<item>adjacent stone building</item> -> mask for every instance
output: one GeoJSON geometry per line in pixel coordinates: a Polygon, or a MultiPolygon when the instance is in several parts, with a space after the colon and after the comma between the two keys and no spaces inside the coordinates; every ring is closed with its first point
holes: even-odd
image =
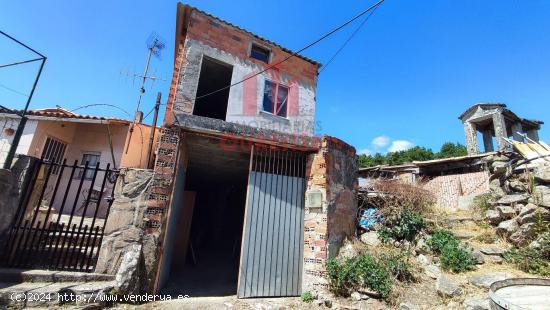
{"type": "Polygon", "coordinates": [[[500,151],[512,147],[504,141],[511,136],[513,140],[524,142],[524,133],[530,140],[539,141],[538,132],[543,122],[541,121],[525,119],[518,116],[510,110],[506,108],[506,105],[501,103],[479,103],[472,106],[458,117],[463,122],[468,152],[471,155],[480,153],[477,133],[481,131],[484,150],[485,152],[500,151]]]}

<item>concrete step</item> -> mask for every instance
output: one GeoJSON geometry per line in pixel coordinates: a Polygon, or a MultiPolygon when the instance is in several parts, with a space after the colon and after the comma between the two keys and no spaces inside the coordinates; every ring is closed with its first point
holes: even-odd
{"type": "Polygon", "coordinates": [[[0,282],[0,308],[4,306],[17,308],[24,307],[47,307],[59,305],[76,305],[97,304],[109,299],[108,292],[114,288],[114,281],[94,281],[90,282],[57,282],[59,283],[35,282],[13,283],[0,282]]]}
{"type": "Polygon", "coordinates": [[[114,275],[101,274],[97,273],[76,272],[68,271],[42,270],[17,269],[11,268],[0,268],[0,281],[13,283],[32,282],[45,282],[49,283],[72,282],[83,282],[114,281],[114,275]]]}

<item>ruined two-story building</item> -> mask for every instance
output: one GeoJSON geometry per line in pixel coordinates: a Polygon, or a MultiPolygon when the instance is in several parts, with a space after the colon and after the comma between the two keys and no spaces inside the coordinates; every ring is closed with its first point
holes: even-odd
{"type": "MultiPolygon", "coordinates": [[[[354,191],[356,184],[356,162],[355,149],[336,138],[314,136],[317,75],[320,64],[261,37],[188,5],[178,4],[176,25],[174,70],[155,167],[146,186],[146,196],[136,204],[144,221],[123,220],[126,206],[115,201],[111,216],[118,219],[107,223],[106,235],[96,272],[119,273],[122,257],[131,244],[139,244],[144,270],[140,288],[145,291],[187,294],[191,296],[236,294],[240,297],[273,296],[298,296],[304,291],[327,287],[325,263],[329,255],[335,255],[345,237],[354,235],[356,210],[354,191]],[[126,247],[120,245],[120,239],[129,241],[126,247]]],[[[123,176],[122,183],[143,182],[144,176],[134,182],[131,175],[123,176]]]]}

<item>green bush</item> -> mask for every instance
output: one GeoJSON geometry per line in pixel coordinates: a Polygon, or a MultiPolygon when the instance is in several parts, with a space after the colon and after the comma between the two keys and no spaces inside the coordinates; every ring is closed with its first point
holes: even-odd
{"type": "Polygon", "coordinates": [[[476,265],[476,260],[470,251],[461,247],[458,239],[449,231],[442,229],[440,229],[435,231],[427,242],[428,245],[434,253],[440,254],[441,267],[445,270],[450,270],[454,272],[461,272],[470,270],[476,265]]]}
{"type": "Polygon", "coordinates": [[[315,299],[312,293],[308,291],[307,291],[303,293],[302,292],[301,298],[302,302],[309,303],[310,303],[315,299]]]}
{"type": "Polygon", "coordinates": [[[521,270],[528,273],[543,276],[550,276],[550,263],[547,258],[544,257],[543,251],[527,247],[526,248],[516,249],[512,249],[504,253],[504,259],[509,262],[514,264],[521,270]]]}
{"type": "Polygon", "coordinates": [[[384,263],[390,273],[397,279],[401,281],[408,281],[406,282],[414,281],[413,266],[409,261],[410,252],[403,251],[397,252],[392,252],[384,253],[379,256],[379,260],[384,263]]]}
{"type": "Polygon", "coordinates": [[[433,252],[438,253],[442,253],[443,248],[447,245],[450,244],[454,245],[455,247],[459,245],[459,241],[450,231],[442,229],[438,229],[432,234],[431,238],[428,239],[427,243],[429,247],[433,252]]]}
{"type": "Polygon", "coordinates": [[[388,243],[391,239],[399,241],[405,240],[411,242],[413,242],[418,234],[425,226],[424,220],[421,214],[405,207],[404,210],[396,215],[387,217],[384,222],[384,226],[380,227],[378,231],[380,238],[383,242],[388,243]]]}
{"type": "Polygon", "coordinates": [[[362,254],[355,257],[340,261],[334,258],[329,259],[326,266],[329,282],[329,287],[331,291],[337,295],[347,296],[352,292],[364,287],[368,288],[380,294],[383,298],[387,298],[391,292],[392,279],[388,268],[380,261],[375,257],[369,254],[362,254]]]}
{"type": "Polygon", "coordinates": [[[445,270],[449,270],[457,273],[472,270],[476,263],[477,262],[471,251],[463,248],[453,243],[449,243],[445,245],[441,252],[440,259],[441,267],[445,270]]]}

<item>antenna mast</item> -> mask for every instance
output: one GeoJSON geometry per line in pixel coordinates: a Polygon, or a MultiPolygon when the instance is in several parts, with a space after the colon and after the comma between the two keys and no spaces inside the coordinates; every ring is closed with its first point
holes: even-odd
{"type": "Polygon", "coordinates": [[[151,57],[153,55],[159,59],[161,50],[165,48],[165,44],[163,40],[154,31],[147,40],[147,47],[149,51],[148,54],[144,71],[143,75],[134,75],[142,79],[140,90],[140,94],[138,100],[136,109],[136,113],[139,111],[141,100],[145,92],[145,84],[148,78],[153,81],[153,82],[159,78],[155,76],[148,76],[148,74],[151,57]]]}
{"type": "Polygon", "coordinates": [[[145,92],[145,85],[147,80],[151,80],[153,83],[157,80],[163,80],[158,77],[148,75],[151,58],[153,55],[159,59],[161,51],[165,48],[165,44],[163,39],[159,35],[152,31],[146,42],[148,50],[148,54],[144,71],[143,75],[134,74],[134,78],[137,77],[141,78],[140,94],[139,95],[133,122],[132,123],[129,128],[130,136],[127,143],[125,153],[128,153],[130,143],[136,123],[142,121],[143,114],[139,110],[142,98],[145,92]]]}

